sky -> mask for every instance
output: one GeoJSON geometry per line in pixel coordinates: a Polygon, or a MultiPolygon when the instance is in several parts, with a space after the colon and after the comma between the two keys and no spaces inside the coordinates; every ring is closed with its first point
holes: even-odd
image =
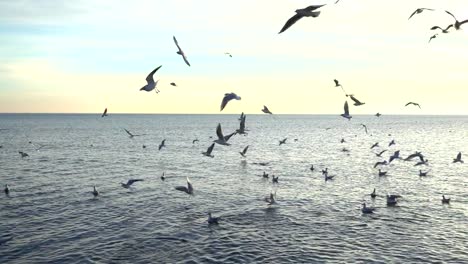
{"type": "Polygon", "coordinates": [[[429,37],[436,33],[429,29],[435,25],[446,26],[454,21],[444,10],[450,10],[460,21],[468,18],[468,0],[437,1],[427,0],[364,0],[316,1],[294,0],[283,1],[255,0],[222,1],[216,0],[119,0],[77,0],[73,1],[51,0],[0,0],[0,113],[100,113],[107,107],[110,113],[220,113],[219,109],[224,93],[234,92],[242,97],[241,101],[231,101],[221,113],[239,114],[241,112],[259,114],[264,104],[275,114],[341,114],[346,98],[341,90],[335,87],[332,79],[338,79],[344,88],[366,104],[358,107],[350,106],[350,114],[375,114],[468,115],[468,75],[468,23],[458,31],[439,35],[428,44],[429,37]],[[325,4],[318,18],[303,18],[282,34],[277,33],[296,10],[313,4],[325,4]],[[162,68],[156,73],[160,94],[138,91],[145,83],[146,75],[160,64],[162,68]],[[177,53],[172,36],[176,36],[192,66],[188,67],[177,53]],[[437,11],[421,13],[408,20],[409,15],[418,7],[433,8],[437,11]],[[418,102],[422,107],[404,106],[408,101],[418,102]],[[233,58],[226,56],[224,52],[230,52],[233,58]],[[174,81],[178,87],[170,86],[174,81]]]}

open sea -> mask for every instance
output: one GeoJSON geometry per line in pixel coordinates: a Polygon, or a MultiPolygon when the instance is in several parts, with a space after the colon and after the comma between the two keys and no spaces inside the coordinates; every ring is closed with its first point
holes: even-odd
{"type": "Polygon", "coordinates": [[[0,197],[0,263],[337,263],[468,263],[468,116],[355,116],[350,122],[337,115],[247,115],[246,124],[248,135],[235,135],[229,140],[230,146],[215,145],[212,159],[202,155],[216,137],[216,126],[221,123],[225,136],[239,127],[238,115],[136,115],[112,114],[103,118],[98,114],[0,114],[0,188],[8,184],[11,191],[8,197],[2,190],[0,197]],[[429,165],[415,166],[416,161],[395,160],[389,165],[380,167],[389,174],[380,178],[375,163],[387,158],[399,149],[403,158],[420,150],[429,161],[429,165]],[[186,183],[188,176],[194,187],[194,196],[173,189],[186,183]],[[385,194],[401,194],[397,207],[387,207],[385,194]],[[122,188],[119,183],[132,179],[145,179],[128,189],[122,188]],[[207,212],[220,217],[219,225],[207,225],[207,212]],[[280,177],[277,185],[262,177],[263,171],[280,177]],[[362,202],[377,209],[374,214],[361,214],[362,202]],[[263,198],[276,191],[276,204],[268,205],[263,198]],[[326,182],[320,170],[325,168],[336,178],[326,182]],[[458,152],[462,152],[465,163],[452,163],[458,152]],[[443,193],[452,199],[449,205],[440,203],[443,193]],[[124,130],[145,135],[130,138],[124,130]],[[419,177],[419,169],[430,171],[427,177],[419,177]],[[369,195],[375,187],[379,196],[373,200],[369,195]],[[96,198],[91,194],[94,185],[101,194],[96,198]],[[166,147],[158,151],[158,144],[166,138],[166,147]],[[248,145],[246,159],[238,153],[248,145]],[[373,153],[387,149],[380,159],[373,153]],[[18,151],[27,152],[29,157],[22,158],[18,151]],[[288,138],[285,144],[279,146],[279,139],[288,138]],[[367,135],[360,123],[368,125],[367,135]],[[387,146],[393,138],[397,145],[387,146]],[[377,141],[380,147],[369,149],[377,141]],[[166,181],[159,179],[165,171],[166,181]]]}

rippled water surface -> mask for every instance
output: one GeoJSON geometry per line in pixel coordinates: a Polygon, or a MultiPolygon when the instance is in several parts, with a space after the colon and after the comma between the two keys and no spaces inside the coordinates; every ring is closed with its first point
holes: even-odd
{"type": "Polygon", "coordinates": [[[226,135],[238,127],[237,115],[113,115],[103,118],[97,115],[0,115],[0,185],[9,184],[12,193],[0,196],[0,263],[176,263],[309,263],[332,262],[468,263],[468,117],[357,116],[350,122],[338,116],[287,116],[247,115],[247,124],[248,136],[236,135],[230,139],[231,146],[215,145],[212,158],[201,155],[215,138],[216,124],[221,123],[226,135]],[[403,157],[420,150],[429,161],[430,166],[414,166],[415,162],[396,161],[381,169],[389,171],[387,177],[378,177],[374,163],[388,157],[398,149],[403,157]],[[370,198],[369,194],[375,187],[378,194],[398,194],[402,196],[397,207],[387,207],[384,197],[370,198]],[[186,177],[190,178],[195,190],[193,197],[175,190],[174,186],[185,185],[186,177]],[[119,183],[132,178],[145,179],[130,189],[121,188],[119,183]],[[363,201],[378,209],[373,215],[362,215],[360,208],[363,201]],[[207,224],[207,211],[222,218],[217,226],[207,224]],[[277,193],[277,204],[270,206],[263,199],[272,191],[277,193]],[[279,176],[279,184],[261,178],[263,171],[279,176]],[[326,183],[320,172],[326,166],[335,179],[326,183]],[[465,164],[451,163],[459,151],[465,154],[465,164]],[[379,158],[369,149],[376,141],[379,145],[373,152],[389,149],[379,158]],[[451,205],[441,205],[442,193],[452,198],[451,205]],[[137,134],[146,134],[130,140],[123,128],[137,134]],[[94,184],[101,193],[95,200],[91,193],[94,184]],[[418,177],[419,169],[430,170],[428,177],[418,177]],[[158,145],[164,138],[167,147],[158,152],[158,145]],[[250,145],[245,159],[238,152],[250,145]],[[18,151],[27,152],[30,156],[22,159],[18,151]],[[368,125],[369,135],[364,132],[361,123],[368,125]],[[278,141],[286,137],[286,144],[279,146],[278,141]],[[164,171],[166,176],[165,182],[159,178],[164,171]],[[397,145],[387,147],[393,138],[397,145]],[[267,166],[259,166],[258,162],[269,162],[267,166]],[[313,163],[317,171],[308,170],[313,163]],[[196,137],[200,142],[191,144],[196,137]]]}

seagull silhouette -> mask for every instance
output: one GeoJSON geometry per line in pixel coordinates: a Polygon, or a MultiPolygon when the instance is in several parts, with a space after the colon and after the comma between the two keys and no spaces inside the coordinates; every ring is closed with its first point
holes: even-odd
{"type": "Polygon", "coordinates": [[[304,17],[317,17],[320,15],[320,11],[313,11],[323,6],[325,5],[312,5],[305,8],[295,10],[296,14],[287,20],[287,21],[283,27],[278,34],[279,34],[285,31],[299,20],[304,17]]]}
{"type": "Polygon", "coordinates": [[[412,13],[408,19],[408,20],[412,18],[415,14],[419,14],[421,13],[425,10],[434,11],[434,9],[426,8],[419,8],[417,9],[412,13]]]}
{"type": "Polygon", "coordinates": [[[346,94],[346,93],[343,87],[336,78],[335,80],[334,78],[335,87],[340,87],[345,94],[346,94]]]}
{"type": "Polygon", "coordinates": [[[103,117],[108,116],[107,111],[108,111],[106,107],[102,115],[100,116],[103,117]]]}
{"type": "Polygon", "coordinates": [[[131,187],[131,185],[132,185],[136,182],[143,181],[143,179],[131,179],[126,182],[128,183],[124,183],[122,182],[120,183],[123,188],[127,188],[127,189],[131,187]]]}
{"type": "MultiPolygon", "coordinates": [[[[445,12],[453,17],[455,21],[456,22],[450,26],[455,26],[453,27],[457,30],[459,30],[461,26],[462,24],[463,26],[463,24],[468,22],[468,19],[465,20],[461,22],[459,22],[455,16],[450,12],[449,11],[445,11],[445,12]]],[[[449,26],[449,27],[447,29],[451,27],[449,26]]]]}
{"type": "Polygon", "coordinates": [[[279,141],[279,146],[281,146],[281,145],[286,143],[287,138],[283,138],[285,139],[279,141]]]}
{"type": "Polygon", "coordinates": [[[166,139],[163,139],[161,143],[159,144],[158,149],[159,150],[160,150],[164,147],[166,147],[165,143],[166,139]]]}
{"type": "Polygon", "coordinates": [[[221,103],[220,110],[221,112],[224,109],[228,102],[234,99],[239,100],[241,100],[241,97],[240,97],[234,93],[226,93],[223,98],[221,103]]]}
{"type": "Polygon", "coordinates": [[[348,96],[354,101],[354,105],[357,106],[363,105],[365,104],[364,102],[360,102],[357,98],[354,97],[354,95],[350,94],[348,95],[346,96],[348,96]]]}
{"type": "Polygon", "coordinates": [[[193,187],[188,177],[186,178],[187,182],[187,186],[178,186],[174,188],[177,190],[182,191],[190,195],[194,194],[193,193],[193,187]]]}
{"type": "Polygon", "coordinates": [[[462,154],[460,151],[457,155],[457,156],[454,160],[453,158],[453,163],[458,163],[456,162],[463,163],[465,162],[460,158],[462,158],[462,154]]]}
{"type": "Polygon", "coordinates": [[[214,156],[211,154],[215,145],[215,143],[212,143],[208,148],[206,152],[202,152],[203,155],[209,157],[213,158],[214,156]]]}
{"type": "Polygon", "coordinates": [[[129,130],[125,129],[124,129],[127,134],[128,134],[130,138],[132,138],[136,136],[142,136],[143,134],[142,135],[136,134],[131,133],[129,130]]]}
{"type": "Polygon", "coordinates": [[[409,102],[404,106],[407,106],[411,104],[412,105],[413,105],[417,106],[421,109],[420,105],[417,103],[413,102],[409,102]]]}
{"type": "Polygon", "coordinates": [[[268,107],[264,105],[264,107],[261,111],[264,113],[269,114],[273,114],[268,108],[268,107]]]}
{"type": "Polygon", "coordinates": [[[249,147],[248,144],[243,150],[242,152],[239,152],[242,157],[247,157],[245,155],[249,147]]]}
{"type": "Polygon", "coordinates": [[[431,40],[436,38],[438,34],[435,34],[431,36],[428,42],[429,44],[431,41],[431,40]]]}
{"type": "Polygon", "coordinates": [[[157,91],[155,92],[158,93],[159,93],[159,90],[157,89],[156,88],[158,81],[155,82],[153,77],[154,77],[155,72],[161,68],[163,66],[161,65],[150,72],[146,78],[146,80],[147,84],[141,88],[140,87],[140,91],[145,91],[149,92],[153,90],[157,91]]]}
{"type": "Polygon", "coordinates": [[[363,126],[365,130],[366,134],[368,134],[368,130],[366,125],[365,124],[361,124],[361,126],[363,126]]]}
{"type": "Polygon", "coordinates": [[[454,25],[451,24],[444,29],[438,26],[434,26],[429,29],[433,30],[440,29],[442,33],[447,34],[445,33],[449,33],[449,29],[454,25]]]}
{"type": "Polygon", "coordinates": [[[353,117],[349,114],[349,108],[348,103],[349,102],[345,101],[344,108],[344,114],[341,114],[341,116],[349,120],[353,117]]]}
{"type": "Polygon", "coordinates": [[[174,43],[175,43],[178,49],[177,54],[181,55],[183,59],[188,66],[191,66],[187,59],[186,55],[185,54],[182,49],[181,49],[175,36],[173,36],[174,43]]]}

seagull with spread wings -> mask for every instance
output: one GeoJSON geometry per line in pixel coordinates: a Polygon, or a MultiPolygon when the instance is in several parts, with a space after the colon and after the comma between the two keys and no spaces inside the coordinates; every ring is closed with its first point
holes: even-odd
{"type": "Polygon", "coordinates": [[[127,183],[122,182],[120,183],[123,188],[127,188],[127,189],[131,187],[131,185],[132,185],[136,182],[143,181],[143,179],[131,179],[127,181],[127,183]]]}
{"type": "Polygon", "coordinates": [[[408,102],[405,106],[405,107],[411,104],[412,105],[413,105],[417,106],[421,109],[420,105],[418,103],[412,102],[408,102]]]}
{"type": "Polygon", "coordinates": [[[264,105],[263,109],[261,111],[264,113],[269,114],[273,114],[268,108],[268,107],[264,105]]]}
{"type": "Polygon", "coordinates": [[[341,114],[341,116],[349,120],[353,117],[349,114],[349,107],[347,101],[345,101],[344,108],[344,114],[341,114]]]}
{"type": "Polygon", "coordinates": [[[103,117],[108,116],[107,112],[107,108],[106,107],[102,115],[100,116],[103,117]]]}
{"type": "Polygon", "coordinates": [[[355,98],[353,94],[349,94],[345,96],[349,96],[354,102],[354,105],[357,106],[363,105],[365,104],[364,102],[360,102],[357,98],[355,98]]]}
{"type": "Polygon", "coordinates": [[[448,14],[454,18],[455,22],[454,24],[450,25],[449,25],[447,29],[448,29],[452,26],[454,26],[455,29],[458,30],[460,29],[461,25],[463,25],[463,24],[468,22],[468,19],[465,20],[460,22],[461,21],[458,21],[456,17],[450,12],[448,11],[444,11],[448,14]]]}
{"type": "Polygon", "coordinates": [[[131,138],[138,136],[142,136],[145,134],[134,134],[129,131],[130,130],[124,129],[125,131],[129,136],[131,138]]]}
{"type": "Polygon", "coordinates": [[[177,54],[181,55],[183,59],[188,66],[191,66],[187,59],[186,55],[185,54],[182,49],[181,49],[175,36],[173,36],[173,39],[178,49],[177,54]]]}
{"type": "Polygon", "coordinates": [[[289,19],[287,21],[281,30],[278,34],[279,34],[285,31],[294,24],[302,18],[305,17],[317,17],[320,15],[320,11],[313,11],[323,6],[325,5],[312,5],[305,8],[295,10],[296,14],[289,19]]]}
{"type": "Polygon", "coordinates": [[[242,157],[247,157],[245,155],[249,147],[248,144],[243,150],[242,152],[239,152],[242,157]]]}
{"type": "Polygon", "coordinates": [[[150,72],[146,78],[146,80],[147,84],[141,88],[140,87],[140,91],[145,91],[149,92],[153,90],[157,91],[155,92],[158,93],[159,93],[159,89],[155,89],[159,80],[158,79],[155,83],[154,78],[154,76],[155,72],[159,70],[162,66],[162,65],[150,72]]]}
{"type": "Polygon", "coordinates": [[[209,157],[213,158],[214,156],[211,154],[215,145],[215,143],[211,143],[213,144],[209,146],[206,152],[202,152],[203,155],[209,157]]]}
{"type": "Polygon", "coordinates": [[[234,93],[225,93],[225,94],[221,103],[220,110],[221,112],[224,109],[228,102],[235,99],[236,100],[242,100],[240,99],[242,98],[234,93]]]}
{"type": "Polygon", "coordinates": [[[419,14],[423,12],[424,10],[433,11],[434,11],[434,9],[426,8],[417,8],[410,16],[408,19],[408,20],[412,18],[415,14],[419,14]]]}

